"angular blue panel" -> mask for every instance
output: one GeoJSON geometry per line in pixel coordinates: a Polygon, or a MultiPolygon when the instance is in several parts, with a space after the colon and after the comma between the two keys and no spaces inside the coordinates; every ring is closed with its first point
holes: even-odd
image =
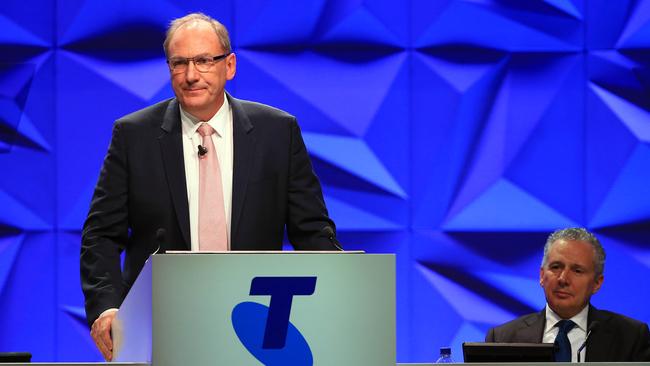
{"type": "MultiPolygon", "coordinates": [[[[60,22],[59,27],[59,44],[66,45],[98,37],[107,37],[126,49],[130,48],[139,43],[139,46],[149,49],[154,47],[162,49],[161,41],[150,45],[152,35],[147,33],[147,30],[159,30],[159,34],[163,34],[170,20],[183,15],[178,8],[166,1],[148,0],[133,2],[129,1],[107,2],[100,0],[86,0],[78,9],[72,10],[75,15],[69,22],[60,22]],[[110,33],[118,33],[128,29],[133,32],[129,35],[124,34],[125,39],[121,40],[111,37],[110,33]]],[[[106,48],[113,45],[105,43],[98,43],[92,46],[96,49],[106,48]]]]}
{"type": "Polygon", "coordinates": [[[46,231],[51,229],[55,220],[53,188],[56,180],[55,172],[52,166],[52,144],[54,127],[53,120],[53,64],[48,54],[44,54],[8,62],[4,58],[5,54],[0,51],[0,70],[0,96],[0,156],[0,173],[4,179],[0,179],[0,199],[5,204],[0,216],[1,226],[14,230],[29,231],[46,231]]]}
{"type": "Polygon", "coordinates": [[[650,268],[650,250],[639,250],[637,251],[631,251],[632,255],[631,257],[635,259],[646,266],[648,268],[650,268]]]}
{"type": "Polygon", "coordinates": [[[12,271],[14,262],[21,247],[24,240],[24,235],[20,235],[18,236],[0,237],[0,296],[2,296],[4,288],[7,283],[12,271]]]}
{"type": "Polygon", "coordinates": [[[637,8],[630,18],[618,42],[617,46],[621,48],[648,48],[650,45],[650,2],[646,1],[639,1],[637,8]]]}
{"type": "MultiPolygon", "coordinates": [[[[507,1],[473,0],[473,2],[480,4],[487,10],[495,14],[539,32],[552,37],[563,40],[571,45],[580,46],[583,42],[584,27],[582,22],[584,11],[583,0],[555,0],[533,1],[507,1]]],[[[515,39],[518,44],[520,39],[515,39]]]]}
{"type": "Polygon", "coordinates": [[[49,152],[53,149],[45,138],[33,123],[30,118],[23,114],[22,114],[17,130],[16,129],[18,140],[13,142],[18,145],[25,144],[25,146],[44,151],[49,152]]]}
{"type": "Polygon", "coordinates": [[[591,221],[615,182],[629,157],[636,148],[639,142],[625,125],[619,121],[614,113],[590,87],[587,94],[588,120],[588,126],[585,137],[586,157],[585,165],[586,193],[586,217],[587,223],[591,221]]]}
{"type": "Polygon", "coordinates": [[[0,64],[0,140],[7,148],[0,148],[0,152],[5,151],[9,151],[13,145],[34,146],[34,141],[18,131],[24,115],[25,104],[35,72],[35,65],[30,63],[0,64]]]}
{"type": "Polygon", "coordinates": [[[515,106],[508,132],[509,139],[506,144],[510,157],[510,164],[504,175],[510,180],[554,209],[576,222],[584,222],[584,201],[583,196],[586,182],[583,173],[583,167],[585,156],[585,146],[582,140],[575,137],[584,134],[585,127],[584,96],[584,64],[581,56],[557,57],[548,69],[549,73],[539,73],[548,80],[544,83],[540,78],[529,82],[533,86],[526,89],[524,81],[510,93],[519,94],[519,98],[512,98],[511,103],[515,106]],[[534,100],[539,107],[530,107],[526,100],[534,100]],[[527,94],[528,89],[536,89],[539,84],[541,90],[527,94]],[[534,125],[534,129],[527,128],[526,124],[534,125]],[[572,177],[567,180],[560,177],[572,177]]]}
{"type": "Polygon", "coordinates": [[[235,2],[234,12],[236,16],[235,27],[231,32],[238,46],[247,48],[265,46],[286,45],[307,45],[315,29],[324,4],[324,0],[308,1],[276,0],[270,1],[256,0],[248,2],[235,2]]]}
{"type": "Polygon", "coordinates": [[[342,169],[359,176],[377,186],[405,199],[407,196],[405,192],[378,159],[376,156],[362,140],[352,138],[303,133],[304,139],[312,154],[342,169]]]}
{"type": "Polygon", "coordinates": [[[411,321],[411,327],[409,343],[410,347],[410,361],[415,362],[430,362],[440,346],[448,346],[453,335],[460,326],[464,323],[464,319],[458,314],[452,306],[435,288],[426,276],[429,271],[416,264],[402,270],[410,272],[411,298],[411,307],[410,311],[411,321]]]}
{"type": "Polygon", "coordinates": [[[337,224],[337,228],[346,231],[386,231],[403,229],[403,226],[389,221],[377,216],[370,212],[357,208],[338,200],[331,196],[327,198],[327,206],[331,216],[337,218],[344,218],[337,224]]]}
{"type": "Polygon", "coordinates": [[[56,270],[53,259],[56,255],[55,249],[56,245],[55,236],[51,234],[30,234],[25,236],[17,257],[14,261],[11,271],[11,282],[7,283],[0,298],[0,310],[2,314],[2,327],[0,327],[0,350],[31,352],[33,362],[43,362],[55,359],[55,341],[53,332],[55,324],[56,302],[56,270]]]}
{"type": "MultiPolygon", "coordinates": [[[[368,10],[371,13],[395,35],[396,35],[401,45],[406,48],[410,43],[408,37],[409,36],[410,20],[409,13],[411,4],[407,2],[388,2],[384,0],[363,0],[363,4],[368,10]]],[[[346,0],[338,0],[342,2],[346,2],[346,0]]],[[[439,3],[443,1],[435,1],[439,3]]]]}
{"type": "Polygon", "coordinates": [[[456,233],[449,234],[436,230],[423,230],[417,229],[414,234],[412,241],[412,254],[413,260],[417,262],[449,267],[458,266],[457,258],[463,258],[467,263],[471,263],[476,268],[489,269],[493,271],[499,271],[504,269],[504,266],[499,265],[497,261],[493,261],[483,253],[474,247],[479,246],[487,251],[498,251],[498,249],[490,248],[490,243],[486,243],[483,239],[483,235],[477,234],[481,237],[479,245],[474,245],[467,242],[466,237],[458,238],[456,233]]]}
{"type": "MultiPolygon", "coordinates": [[[[467,258],[468,267],[473,271],[481,270],[495,273],[518,274],[535,274],[539,272],[543,246],[549,233],[548,231],[516,231],[493,230],[489,231],[462,231],[446,232],[447,240],[453,239],[454,246],[449,250],[450,256],[444,262],[430,254],[425,261],[429,263],[444,263],[448,266],[459,266],[453,261],[460,256],[467,258]],[[528,246],[523,243],[530,243],[528,246]]],[[[522,310],[522,303],[508,305],[513,311],[522,310]]],[[[433,253],[437,252],[443,254],[442,250],[447,248],[443,247],[435,251],[427,250],[433,253]]],[[[437,246],[441,244],[437,242],[433,243],[437,246]]]]}
{"type": "Polygon", "coordinates": [[[62,311],[71,319],[77,323],[83,325],[83,330],[85,331],[89,330],[86,319],[86,312],[83,306],[79,307],[63,306],[62,311]]]}
{"type": "MultiPolygon", "coordinates": [[[[62,189],[62,195],[66,200],[65,204],[63,204],[64,208],[59,214],[58,229],[71,232],[79,232],[81,231],[89,210],[90,204],[95,188],[95,182],[90,180],[85,188],[69,189],[62,189]]],[[[87,176],[94,176],[92,172],[87,172],[87,176]]]]}
{"type": "Polygon", "coordinates": [[[448,215],[454,215],[479,196],[498,179],[502,176],[507,165],[505,147],[506,149],[507,119],[507,101],[510,94],[508,87],[500,88],[499,93],[496,97],[489,115],[486,119],[486,124],[481,131],[481,135],[476,139],[474,151],[465,165],[466,171],[452,206],[449,208],[448,215]]]}
{"type": "Polygon", "coordinates": [[[479,46],[495,49],[513,51],[578,51],[579,47],[570,40],[565,40],[527,26],[525,18],[514,21],[477,4],[461,1],[452,3],[438,19],[424,32],[418,37],[415,46],[421,48],[434,46],[463,44],[479,46]],[[471,24],[461,19],[471,19],[471,24]]]}
{"type": "Polygon", "coordinates": [[[456,1],[454,0],[442,0],[438,1],[422,0],[412,0],[409,15],[410,41],[411,46],[415,43],[428,28],[433,23],[456,1]]]}
{"type": "Polygon", "coordinates": [[[0,98],[0,152],[8,152],[11,150],[12,146],[19,143],[18,138],[19,137],[17,127],[21,118],[22,112],[13,101],[7,98],[0,98]]]}
{"type": "Polygon", "coordinates": [[[410,139],[411,121],[405,117],[409,114],[410,88],[408,79],[409,75],[409,69],[408,64],[404,64],[387,93],[364,137],[365,142],[394,178],[398,186],[402,188],[408,197],[409,182],[411,168],[410,159],[410,139]]]}
{"type": "Polygon", "coordinates": [[[0,29],[4,30],[0,34],[0,44],[5,43],[21,45],[40,46],[46,47],[50,44],[45,40],[35,35],[12,20],[0,14],[0,29]]]}
{"type": "Polygon", "coordinates": [[[621,123],[626,126],[637,139],[642,142],[650,142],[650,124],[647,122],[650,121],[650,112],[638,107],[632,103],[611,93],[595,84],[589,84],[590,88],[601,100],[616,116],[621,123]]]}
{"type": "MultiPolygon", "coordinates": [[[[453,215],[468,202],[463,189],[468,184],[470,190],[469,197],[473,197],[487,186],[492,183],[495,177],[491,174],[481,177],[475,182],[471,180],[474,161],[482,159],[481,140],[491,142],[490,137],[495,139],[498,145],[498,137],[504,137],[503,133],[498,132],[503,124],[503,119],[498,119],[498,114],[501,110],[497,98],[505,77],[505,62],[501,62],[466,92],[463,97],[454,117],[455,126],[451,129],[449,139],[443,143],[446,147],[445,156],[455,165],[451,171],[455,175],[454,201],[449,210],[449,214],[453,215]],[[492,126],[485,126],[489,121],[489,117],[494,111],[497,123],[492,126]],[[483,139],[483,134],[487,134],[488,138],[483,139]]],[[[498,152],[493,153],[497,160],[485,165],[488,171],[498,172],[504,167],[498,152]]]]}
{"type": "Polygon", "coordinates": [[[470,63],[460,62],[455,62],[455,60],[447,60],[441,57],[421,57],[421,61],[425,63],[430,69],[452,86],[453,86],[456,92],[461,93],[465,93],[476,83],[483,78],[497,66],[493,63],[479,62],[470,63]]]}
{"type": "MultiPolygon", "coordinates": [[[[178,13],[174,17],[180,17],[193,12],[201,12],[214,18],[226,26],[230,33],[231,39],[234,35],[234,13],[233,9],[236,2],[232,1],[220,1],[216,2],[200,0],[168,0],[169,5],[174,7],[178,13]]],[[[166,20],[166,23],[170,23],[171,18],[166,20]]]]}
{"type": "Polygon", "coordinates": [[[358,0],[330,0],[322,2],[322,8],[318,17],[315,32],[316,37],[328,32],[332,28],[336,27],[339,23],[343,22],[353,13],[364,7],[370,1],[358,0]]]}
{"type": "Polygon", "coordinates": [[[122,87],[128,92],[139,97],[144,101],[152,101],[152,98],[164,87],[170,82],[170,78],[169,69],[164,58],[158,58],[147,60],[128,62],[130,63],[107,61],[65,52],[66,57],[101,75],[116,85],[122,87]]]}
{"type": "MultiPolygon", "coordinates": [[[[35,212],[17,199],[2,191],[0,191],[0,207],[3,207],[0,211],[0,226],[8,227],[28,231],[44,231],[52,229],[52,225],[39,216],[40,212],[35,212]]],[[[42,210],[42,206],[37,208],[42,210]]]]}
{"type": "Polygon", "coordinates": [[[365,44],[369,45],[376,44],[388,45],[397,47],[401,46],[399,39],[365,8],[360,7],[350,14],[338,24],[334,25],[321,36],[321,41],[328,43],[337,43],[344,44],[348,43],[365,44]]]}
{"type": "Polygon", "coordinates": [[[515,315],[496,306],[487,299],[478,296],[469,289],[465,288],[442,276],[424,267],[420,266],[418,268],[423,276],[448,303],[454,310],[458,314],[466,320],[496,324],[502,323],[513,319],[515,315]]]}
{"type": "Polygon", "coordinates": [[[368,62],[362,65],[364,73],[357,72],[360,65],[343,62],[319,56],[311,52],[303,52],[299,54],[283,55],[250,51],[241,51],[240,55],[275,78],[287,88],[297,94],[316,107],[349,131],[358,136],[363,135],[372,120],[394,80],[406,59],[406,55],[401,53],[368,62]]]}
{"type": "MultiPolygon", "coordinates": [[[[445,164],[451,164],[446,173],[451,174],[450,181],[454,182],[451,194],[456,195],[463,187],[463,181],[471,171],[472,161],[481,153],[480,144],[488,119],[505,76],[505,62],[500,62],[493,69],[477,82],[462,96],[453,116],[453,124],[443,133],[447,134],[446,139],[439,142],[444,146],[440,158],[445,160],[445,164]]],[[[481,177],[481,181],[475,184],[480,190],[492,182],[493,177],[486,177],[487,183],[481,177]]],[[[461,200],[456,202],[457,207],[451,206],[450,213],[455,213],[465,202],[462,196],[461,200]]],[[[430,134],[425,135],[417,135],[416,139],[423,138],[426,146],[430,145],[430,134]]],[[[430,100],[420,113],[427,113],[430,109],[430,100]]],[[[415,157],[424,153],[415,149],[415,157]]],[[[490,169],[499,169],[498,165],[486,167],[490,169]]],[[[437,119],[424,123],[439,123],[437,119]]]]}
{"type": "Polygon", "coordinates": [[[629,95],[632,93],[642,91],[643,85],[633,71],[639,67],[638,63],[616,50],[591,51],[587,57],[588,63],[589,80],[600,87],[609,90],[616,91],[620,94],[625,94],[629,95]]]}
{"type": "Polygon", "coordinates": [[[258,67],[249,61],[245,54],[237,53],[237,67],[238,71],[233,81],[227,83],[227,90],[238,98],[256,101],[282,109],[296,116],[302,130],[318,133],[341,135],[349,135],[347,128],[331,118],[326,112],[315,106],[290,87],[264,69],[258,67]]]}
{"type": "Polygon", "coordinates": [[[549,4],[566,13],[578,19],[582,18],[582,14],[580,12],[572,2],[571,0],[543,0],[548,4],[549,4]]]}
{"type": "Polygon", "coordinates": [[[443,227],[449,231],[475,231],[491,230],[514,231],[551,231],[557,228],[579,226],[578,224],[545,204],[541,201],[505,179],[501,179],[496,183],[480,197],[455,216],[451,217],[443,227]]]}
{"type": "Polygon", "coordinates": [[[524,277],[517,275],[482,272],[476,272],[478,277],[488,282],[494,287],[523,302],[532,308],[541,309],[545,306],[543,291],[539,288],[539,277],[534,276],[538,273],[523,274],[528,276],[524,277]]]}
{"type": "MultiPolygon", "coordinates": [[[[341,224],[349,221],[353,223],[358,222],[361,226],[366,225],[360,216],[355,216],[357,211],[363,211],[363,216],[368,212],[382,219],[383,224],[369,229],[374,230],[382,230],[382,226],[387,230],[402,230],[408,226],[408,201],[400,198],[381,190],[373,190],[373,186],[360,184],[354,181],[352,177],[342,174],[338,171],[325,170],[321,175],[321,169],[315,170],[324,186],[325,200],[329,209],[331,199],[354,209],[344,208],[338,212],[340,215],[330,212],[339,229],[341,224]],[[386,222],[391,224],[385,226],[386,222]]],[[[318,169],[323,166],[318,163],[318,159],[315,159],[315,165],[318,169]]],[[[347,229],[354,231],[354,226],[347,229]]],[[[385,243],[389,245],[398,243],[385,243]]]]}
{"type": "Polygon", "coordinates": [[[463,154],[457,153],[451,142],[457,130],[456,114],[463,97],[426,63],[429,57],[414,52],[411,65],[412,84],[411,99],[411,119],[410,128],[411,132],[410,151],[412,168],[411,173],[411,192],[413,209],[411,215],[412,225],[416,228],[434,228],[446,214],[448,206],[456,186],[457,172],[462,165],[463,154]],[[434,108],[433,105],[446,106],[434,108]]]}
{"type": "Polygon", "coordinates": [[[9,64],[5,63],[0,65],[0,97],[9,98],[15,100],[19,105],[23,109],[25,101],[24,98],[19,98],[19,96],[24,90],[29,88],[35,73],[35,65],[30,63],[25,63],[9,64]]]}
{"type": "MultiPolygon", "coordinates": [[[[35,73],[28,88],[23,88],[17,98],[18,104],[24,103],[23,115],[30,120],[25,122],[33,125],[33,128],[25,128],[24,133],[26,137],[34,141],[34,143],[49,151],[54,151],[54,146],[56,126],[53,122],[53,116],[55,109],[55,95],[54,91],[56,67],[55,56],[55,52],[50,50],[24,60],[24,62],[35,66],[35,73]],[[41,141],[37,136],[43,137],[41,141]],[[33,131],[37,131],[37,133],[30,133],[33,131]]],[[[23,127],[19,126],[19,132],[22,133],[23,127]]]]}
{"type": "MultiPolygon", "coordinates": [[[[21,1],[4,1],[0,10],[0,17],[5,17],[6,20],[18,26],[48,45],[52,45],[54,41],[54,18],[52,15],[55,11],[56,3],[52,0],[33,0],[27,5],[21,1]]],[[[14,38],[14,34],[3,24],[0,28],[3,32],[0,38],[5,36],[9,38],[9,43],[13,43],[18,37],[14,38]]]]}
{"type": "MultiPolygon", "coordinates": [[[[33,110],[27,103],[33,103],[39,90],[32,91],[32,85],[36,72],[36,65],[32,63],[22,63],[20,64],[12,64],[0,65],[0,141],[7,144],[7,151],[14,145],[43,150],[50,150],[49,144],[28,116],[27,110],[33,110]]],[[[46,101],[40,100],[42,110],[47,107],[46,101]]],[[[39,72],[40,76],[44,72],[39,72]]]]}
{"type": "Polygon", "coordinates": [[[596,49],[613,48],[617,43],[624,29],[629,15],[636,0],[621,0],[617,1],[605,0],[586,0],[588,24],[592,26],[587,26],[585,30],[586,37],[585,41],[588,49],[596,49]]]}
{"type": "Polygon", "coordinates": [[[600,206],[590,223],[591,227],[602,227],[622,224],[628,222],[637,222],[650,220],[650,179],[650,147],[646,145],[638,145],[634,152],[629,158],[627,162],[621,171],[619,176],[610,189],[609,193],[600,206]]]}
{"type": "Polygon", "coordinates": [[[59,79],[57,94],[59,98],[58,121],[59,139],[57,159],[58,179],[58,194],[59,200],[58,213],[65,228],[70,229],[73,223],[79,224],[76,230],[81,230],[81,217],[85,217],[83,202],[88,202],[89,187],[94,187],[110,140],[113,122],[119,117],[144,107],[147,103],[138,96],[130,93],[119,85],[114,84],[95,69],[89,69],[65,52],[60,52],[59,57],[58,75],[59,79]],[[89,124],[88,116],[95,116],[89,124]]]}
{"type": "Polygon", "coordinates": [[[530,141],[530,136],[544,119],[559,119],[558,123],[549,123],[555,126],[560,126],[560,122],[566,122],[568,133],[581,133],[583,115],[580,106],[583,102],[582,98],[585,68],[583,55],[579,53],[548,53],[546,54],[521,54],[513,55],[509,65],[509,75],[507,87],[511,90],[508,97],[508,132],[505,150],[507,161],[512,161],[513,157],[517,156],[524,145],[530,141]]]}

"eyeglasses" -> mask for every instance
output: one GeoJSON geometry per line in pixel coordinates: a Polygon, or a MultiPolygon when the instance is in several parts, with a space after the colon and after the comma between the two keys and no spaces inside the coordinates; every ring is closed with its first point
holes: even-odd
{"type": "Polygon", "coordinates": [[[211,67],[219,61],[225,58],[231,54],[230,52],[224,54],[215,56],[205,55],[199,55],[191,58],[175,57],[169,58],[167,62],[171,71],[174,73],[182,73],[186,71],[191,60],[194,64],[195,68],[200,72],[204,73],[210,71],[211,67]]]}

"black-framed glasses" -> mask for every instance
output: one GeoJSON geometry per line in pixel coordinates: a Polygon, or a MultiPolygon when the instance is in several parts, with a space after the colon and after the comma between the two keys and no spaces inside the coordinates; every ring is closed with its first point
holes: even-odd
{"type": "Polygon", "coordinates": [[[191,58],[177,57],[172,57],[167,60],[170,70],[174,73],[182,73],[186,71],[189,65],[190,61],[194,63],[195,68],[200,72],[204,73],[209,72],[213,65],[225,58],[231,54],[231,52],[216,56],[204,55],[199,55],[191,58]]]}

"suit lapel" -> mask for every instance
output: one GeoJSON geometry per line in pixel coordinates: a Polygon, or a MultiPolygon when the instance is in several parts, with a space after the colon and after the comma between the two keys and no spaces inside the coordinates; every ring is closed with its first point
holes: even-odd
{"type": "Polygon", "coordinates": [[[231,235],[231,243],[234,243],[234,236],[237,232],[245,200],[245,196],[250,175],[253,159],[255,152],[255,140],[252,133],[253,127],[240,102],[228,94],[226,94],[232,109],[233,121],[233,173],[232,196],[231,235]]]}
{"type": "Polygon", "coordinates": [[[611,346],[614,342],[614,335],[606,324],[610,318],[591,305],[590,306],[588,317],[588,324],[592,324],[593,321],[597,321],[600,323],[598,328],[593,331],[589,338],[587,345],[587,353],[585,359],[586,362],[600,362],[613,359],[611,355],[611,346]]]}
{"type": "Polygon", "coordinates": [[[538,343],[542,342],[543,338],[543,334],[545,326],[545,309],[540,312],[532,314],[524,319],[524,322],[526,326],[520,329],[517,334],[517,338],[519,342],[528,343],[538,343]]]}
{"type": "Polygon", "coordinates": [[[177,100],[172,98],[165,113],[161,127],[162,131],[161,135],[158,137],[162,154],[166,177],[171,193],[171,195],[177,218],[186,247],[190,249],[189,209],[187,199],[187,193],[182,140],[182,131],[180,119],[180,112],[177,100]]]}

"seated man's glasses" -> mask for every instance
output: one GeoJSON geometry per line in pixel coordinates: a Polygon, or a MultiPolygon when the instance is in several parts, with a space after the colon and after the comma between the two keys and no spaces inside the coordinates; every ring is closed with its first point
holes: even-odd
{"type": "Polygon", "coordinates": [[[227,53],[220,55],[215,56],[205,55],[199,55],[191,58],[175,57],[169,58],[167,62],[172,73],[182,73],[186,71],[189,65],[190,61],[194,63],[194,65],[198,71],[204,73],[209,72],[213,65],[230,55],[232,53],[227,53]]]}

